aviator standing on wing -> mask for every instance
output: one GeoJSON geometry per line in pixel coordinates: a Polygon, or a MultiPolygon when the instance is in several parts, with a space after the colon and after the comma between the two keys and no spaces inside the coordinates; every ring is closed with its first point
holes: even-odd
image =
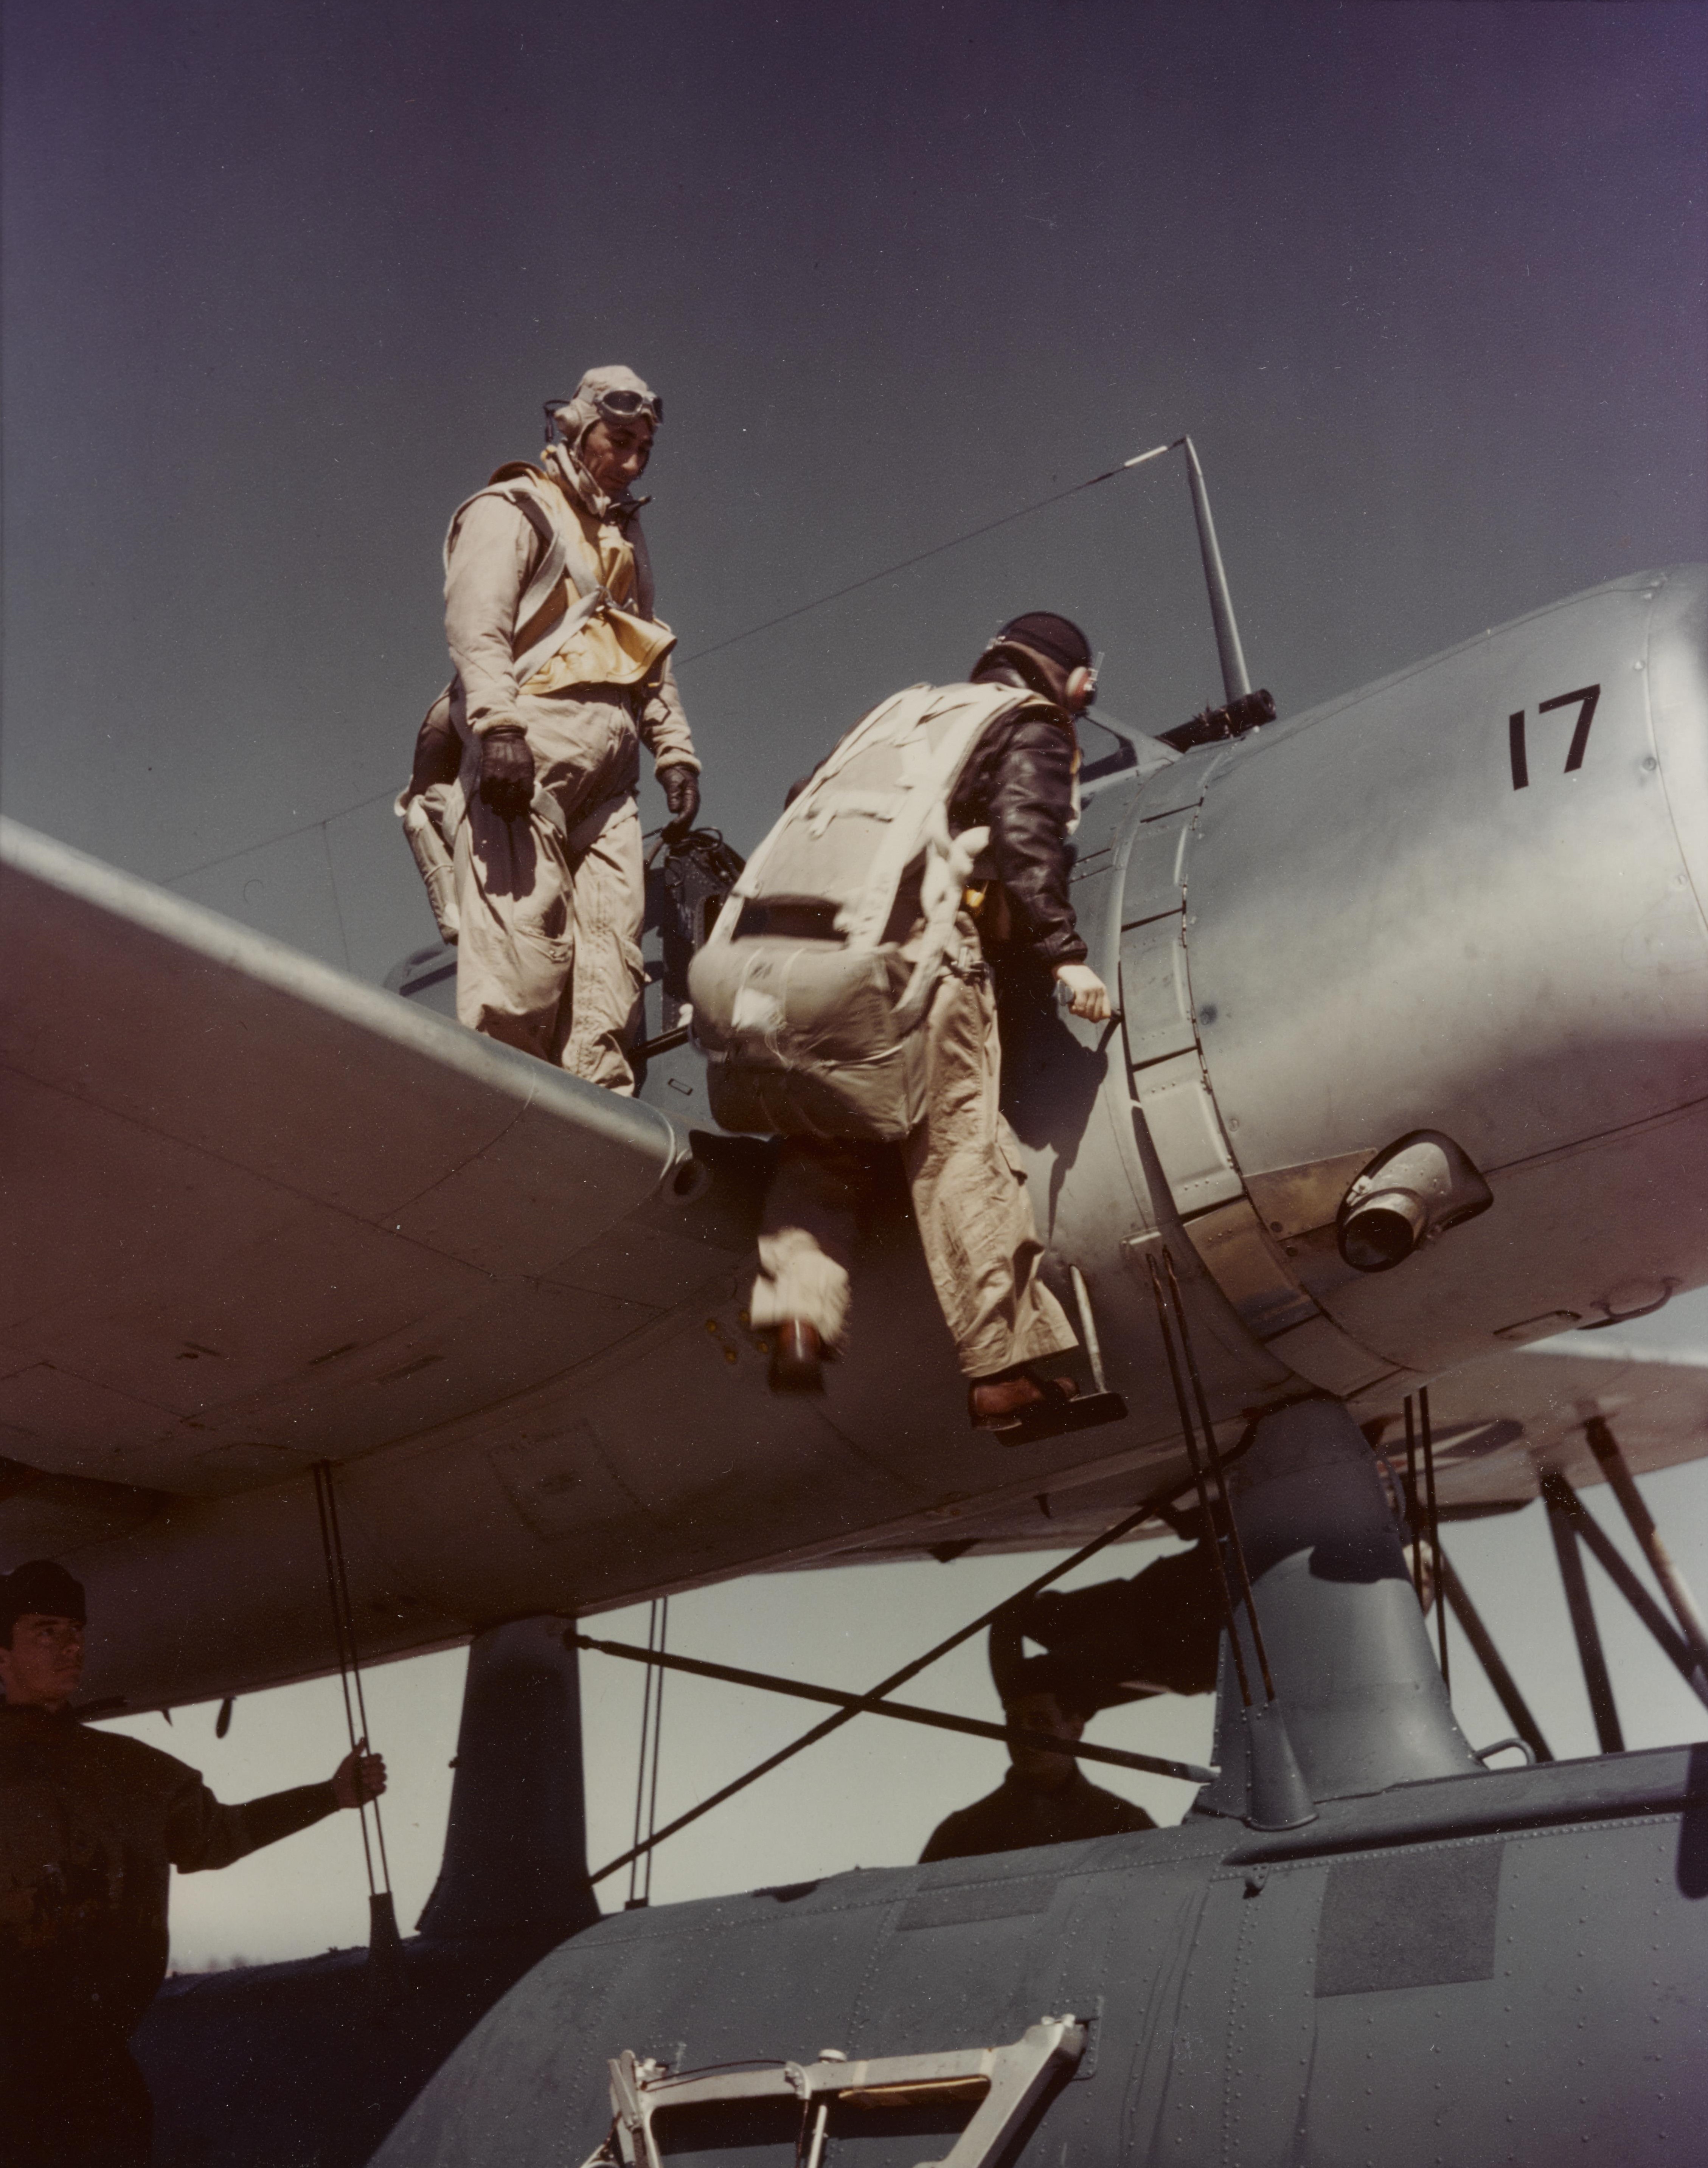
{"type": "Polygon", "coordinates": [[[85,1726],[69,1707],[82,1680],[86,1619],[83,1587],[58,1564],[41,1559],[0,1578],[0,2155],[8,2168],[146,2168],[153,2117],[147,2089],[127,2044],[168,1968],[169,1873],[222,1868],[341,1809],[354,1809],[386,1790],[384,1761],[365,1752],[348,1755],[331,1779],[236,1805],[221,1804],[190,1767],[139,1740],[85,1726]]]}
{"type": "Polygon", "coordinates": [[[821,1390],[822,1358],[837,1351],[847,1328],[856,1219],[875,1144],[900,1146],[926,1260],[966,1377],[973,1425],[1019,1437],[1065,1426],[1074,1384],[1036,1368],[1078,1343],[1061,1306],[1038,1276],[1042,1254],[1014,1140],[999,1111],[1000,1050],[987,946],[1042,964],[1067,992],[1075,1015],[1098,1022],[1111,1017],[1109,991],[1090,967],[1067,895],[1068,839],[1076,821],[1078,754],[1074,721],[1095,690],[1090,648],[1069,619],[1039,611],[1009,620],[976,660],[968,684],[912,687],[863,719],[806,782],[754,858],[692,973],[696,1036],[709,1052],[713,1110],[725,1127],[781,1132],[786,1145],[764,1212],[751,1318],[774,1336],[771,1382],[780,1390],[821,1390]]]}
{"type": "Polygon", "coordinates": [[[633,489],[649,460],[662,402],[631,370],[615,365],[588,371],[572,400],[547,406],[548,439],[540,465],[507,465],[454,515],[445,545],[446,635],[455,677],[421,727],[411,784],[397,805],[444,936],[458,943],[457,1015],[464,1024],[620,1092],[634,1089],[627,1051],[641,990],[644,874],[636,794],[641,743],[652,752],[675,837],[691,828],[699,808],[698,765],[670,662],[675,636],[655,615],[652,577],[633,489]]]}

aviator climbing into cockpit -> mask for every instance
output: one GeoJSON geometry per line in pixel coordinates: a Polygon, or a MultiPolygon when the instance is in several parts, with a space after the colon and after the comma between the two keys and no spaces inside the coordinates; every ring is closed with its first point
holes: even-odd
{"type": "Polygon", "coordinates": [[[847,1331],[857,1216],[881,1150],[899,1148],[931,1277],[966,1379],[971,1422],[1013,1442],[1120,1419],[1125,1405],[1105,1392],[1078,1400],[1075,1381],[1044,1368],[1078,1344],[1065,1313],[1039,1274],[1043,1257],[1015,1145],[998,1108],[1000,1055],[992,968],[1042,970],[1062,988],[1075,1014],[1094,1023],[1111,1018],[1109,992],[1088,964],[1067,893],[1069,841],[1077,815],[1076,717],[1092,699],[1096,678],[1085,635],[1066,618],[1040,611],[1011,619],[992,636],[965,684],[908,688],[865,716],[810,777],[754,854],[691,973],[695,1037],[707,1053],[712,1110],[726,1129],[781,1134],[786,1140],[761,1231],[752,1321],[773,1336],[773,1388],[816,1392],[847,1331]]]}

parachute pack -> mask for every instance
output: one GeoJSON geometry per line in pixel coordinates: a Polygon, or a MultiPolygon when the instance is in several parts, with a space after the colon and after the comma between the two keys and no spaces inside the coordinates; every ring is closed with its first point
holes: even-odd
{"type": "Polygon", "coordinates": [[[1032,693],[1004,685],[913,686],[875,708],[841,741],[755,851],[689,970],[693,1037],[707,1055],[710,1107],[721,1126],[734,1131],[897,1141],[915,1128],[925,1108],[925,1016],[952,943],[963,891],[989,837],[984,827],[950,837],[947,810],[966,764],[988,725],[1035,700],[1032,693]]]}

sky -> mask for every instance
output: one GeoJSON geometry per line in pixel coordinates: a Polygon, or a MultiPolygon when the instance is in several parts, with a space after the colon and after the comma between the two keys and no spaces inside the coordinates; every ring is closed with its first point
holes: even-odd
{"type": "MultiPolygon", "coordinates": [[[[1107,4],[1105,0],[847,0],[838,8],[658,0],[644,10],[528,0],[13,0],[5,14],[0,313],[4,561],[0,805],[8,814],[375,980],[433,932],[390,810],[420,715],[444,679],[439,555],[449,514],[499,464],[536,449],[541,407],[593,363],[629,362],[666,398],[646,526],[705,771],[705,818],[749,847],[793,778],[875,698],[911,679],[955,676],[1001,619],[1032,606],[1065,610],[1106,654],[1102,698],[1115,715],[1164,729],[1220,693],[1178,455],[747,638],[749,630],[1189,430],[1204,462],[1252,673],[1292,714],[1537,605],[1636,568],[1708,557],[1708,329],[1704,312],[1708,13],[1695,4],[1107,4]]],[[[678,1645],[752,1663],[786,1641],[805,1674],[862,1686],[1026,1570],[976,1560],[748,1584],[678,1600],[678,1645]]],[[[776,1780],[777,1858],[909,1857],[938,1816],[993,1782],[1000,1751],[854,1729],[815,1777],[776,1780]]],[[[181,1961],[353,1939],[361,1906],[326,1919],[343,1822],[178,1895],[181,1961]]],[[[136,1722],[205,1764],[229,1797],[338,1758],[324,1687],[246,1701],[224,1742],[205,1712],[136,1722]]],[[[376,1676],[394,1723],[395,1818],[432,1873],[461,1658],[450,1655],[376,1676]]],[[[665,1782],[692,1788],[791,1718],[684,1687],[665,1782]]],[[[769,1879],[757,1808],[737,1840],[721,1816],[660,1857],[660,1894],[769,1879]]],[[[631,1682],[588,1660],[597,1853],[615,1850],[631,1682]]],[[[1547,1547],[1527,1517],[1463,1534],[1466,1571],[1528,1594],[1547,1547]]],[[[1161,1704],[1100,1719],[1113,1741],[1202,1751],[1205,1711],[1161,1704]]],[[[988,1700],[975,1651],[939,1690],[988,1700]]],[[[1653,1723],[1689,1725],[1662,1687],[1653,1723]]],[[[1551,1613],[1515,1602],[1515,1631],[1551,1613]]]]}

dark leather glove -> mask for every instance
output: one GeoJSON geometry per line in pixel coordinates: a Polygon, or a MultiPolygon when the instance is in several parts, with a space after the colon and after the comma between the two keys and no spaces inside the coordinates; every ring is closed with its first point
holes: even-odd
{"type": "Polygon", "coordinates": [[[700,810],[700,796],[696,770],[677,763],[659,770],[657,779],[664,793],[669,818],[662,832],[668,841],[679,840],[693,827],[700,810]]]}
{"type": "Polygon", "coordinates": [[[480,800],[503,819],[510,820],[525,816],[532,802],[535,774],[534,759],[519,725],[499,725],[488,731],[483,736],[479,789],[480,800]]]}

